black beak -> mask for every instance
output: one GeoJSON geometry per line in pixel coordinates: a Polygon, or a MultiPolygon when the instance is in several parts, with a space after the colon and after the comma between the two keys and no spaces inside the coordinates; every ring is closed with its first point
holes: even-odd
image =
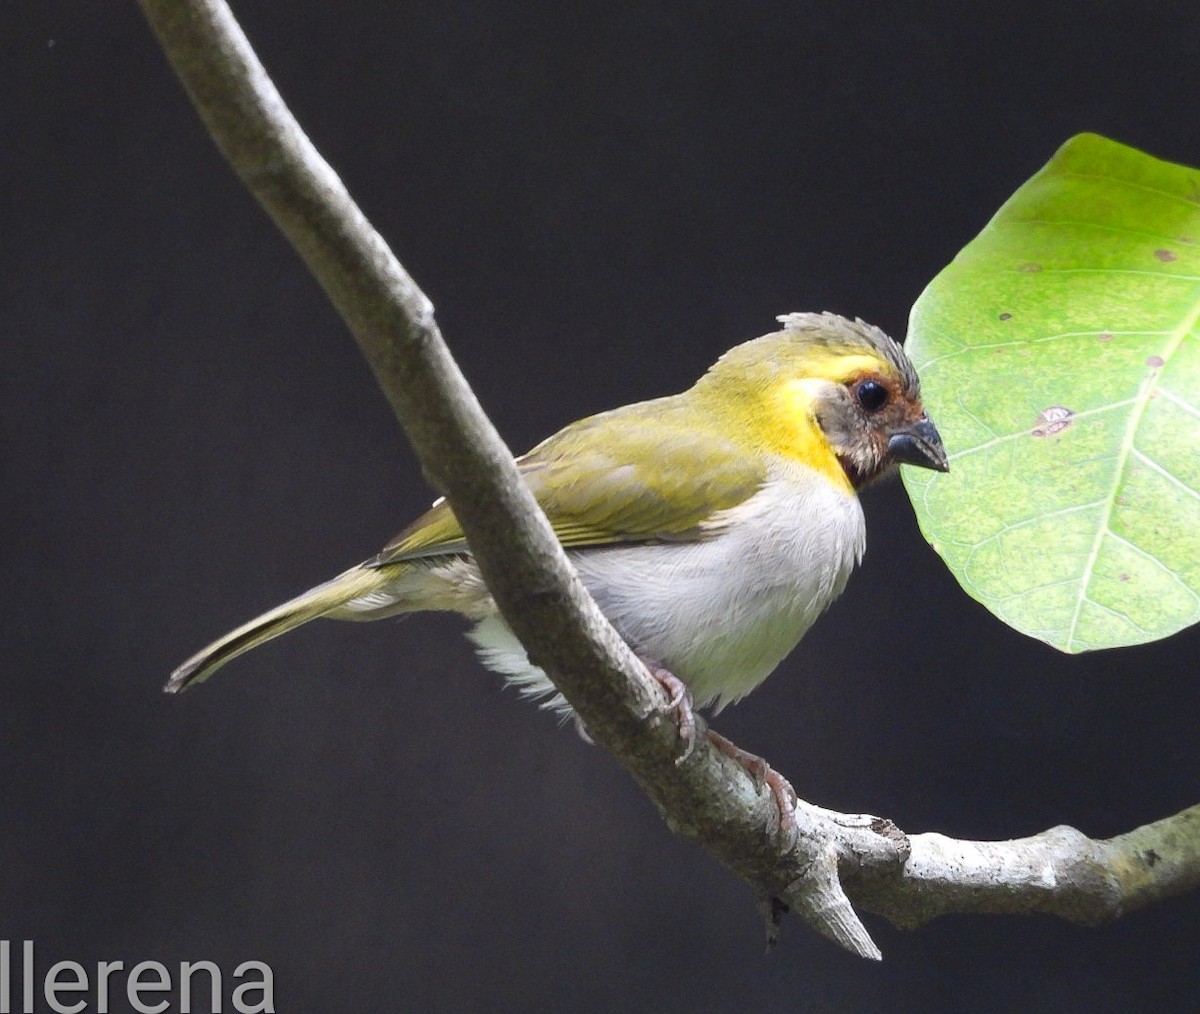
{"type": "Polygon", "coordinates": [[[910,425],[893,432],[888,441],[888,451],[893,461],[931,469],[940,472],[948,472],[949,468],[946,453],[940,436],[936,428],[927,416],[923,417],[910,425]]]}

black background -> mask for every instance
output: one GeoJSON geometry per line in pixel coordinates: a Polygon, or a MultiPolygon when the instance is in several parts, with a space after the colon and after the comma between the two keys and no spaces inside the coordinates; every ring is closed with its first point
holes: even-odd
{"type": "MultiPolygon", "coordinates": [[[[365,625],[314,624],[239,661],[211,684],[176,700],[158,692],[172,666],[216,634],[373,552],[432,498],[353,342],[301,265],[217,155],[131,2],[7,3],[0,14],[3,488],[0,939],[36,941],[41,971],[58,959],[194,960],[270,962],[281,1012],[437,1010],[1106,1011],[1192,1009],[1200,982],[1198,897],[1182,897],[1096,930],[1039,918],[952,917],[906,933],[868,916],[886,961],[862,963],[790,921],[770,956],[748,891],[697,849],[672,837],[615,762],[520,700],[477,664],[453,617],[365,625]]],[[[444,333],[503,435],[519,451],[578,415],[685,387],[726,347],[771,329],[775,313],[808,308],[859,314],[898,335],[921,288],[1070,134],[1092,129],[1177,161],[1200,164],[1200,109],[1194,90],[1200,15],[1184,4],[910,4],[327,2],[239,3],[238,13],[294,111],[435,303],[444,333]]],[[[814,802],[890,815],[904,828],[973,837],[1015,837],[1064,822],[1106,837],[1196,802],[1195,629],[1149,648],[1068,658],[1010,631],[964,596],[919,535],[898,483],[867,496],[870,552],[847,593],[778,673],[716,727],[772,760],[814,802]]]]}

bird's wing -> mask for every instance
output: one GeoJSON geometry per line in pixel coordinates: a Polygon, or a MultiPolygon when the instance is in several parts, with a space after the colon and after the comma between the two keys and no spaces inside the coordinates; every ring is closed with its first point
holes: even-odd
{"type": "MultiPolygon", "coordinates": [[[[613,425],[618,410],[574,423],[518,460],[519,469],[563,546],[570,548],[639,542],[700,540],[720,530],[720,513],[741,504],[767,481],[763,465],[720,436],[703,435],[661,417],[641,426],[636,416],[629,425],[613,425]]],[[[390,542],[371,563],[378,566],[414,558],[468,551],[465,537],[449,505],[443,499],[390,542]]],[[[655,403],[635,406],[644,410],[655,403]]]]}

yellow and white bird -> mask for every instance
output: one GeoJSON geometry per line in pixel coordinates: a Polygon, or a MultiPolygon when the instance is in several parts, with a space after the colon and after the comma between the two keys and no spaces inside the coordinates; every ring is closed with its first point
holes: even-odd
{"type": "MultiPolygon", "coordinates": [[[[572,423],[517,460],[522,473],[588,590],[617,631],[664,683],[674,674],[697,705],[722,707],[754,690],[793,648],[822,611],[841,593],[865,546],[865,524],[856,492],[900,462],[945,472],[948,462],[938,433],[921,404],[917,374],[900,346],[877,328],[832,314],[795,313],[779,317],[784,329],[734,347],[687,392],[616,409],[572,423]]],[[[172,675],[165,689],[174,693],[207,678],[233,658],[316,617],[366,621],[424,609],[459,611],[475,624],[470,634],[484,662],[547,707],[570,712],[543,671],[533,666],[495,608],[450,506],[441,500],[387,545],[378,555],[241,626],[188,659],[172,675]]]]}

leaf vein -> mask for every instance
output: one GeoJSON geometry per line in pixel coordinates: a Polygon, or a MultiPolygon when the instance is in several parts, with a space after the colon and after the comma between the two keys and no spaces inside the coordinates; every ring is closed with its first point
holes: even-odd
{"type": "Polygon", "coordinates": [[[1144,336],[1159,336],[1172,334],[1170,330],[1162,331],[1134,330],[1125,331],[1111,330],[1100,331],[1088,330],[1084,331],[1063,332],[1031,339],[1016,339],[1000,342],[972,345],[966,345],[956,339],[952,339],[961,347],[922,362],[919,367],[922,373],[935,364],[969,353],[999,349],[1017,348],[1059,341],[1074,338],[1097,338],[1101,333],[1115,337],[1144,336]]]}
{"type": "MultiPolygon", "coordinates": [[[[1042,274],[1087,274],[1149,276],[1161,281],[1186,282],[1200,282],[1200,275],[1190,275],[1176,274],[1160,270],[1128,268],[1082,267],[1042,267],[1042,274]]],[[[1007,269],[1008,273],[1017,273],[1022,270],[1018,267],[1007,269]]]]}
{"type": "Polygon", "coordinates": [[[1200,595],[1173,570],[1161,560],[1148,551],[1115,532],[1110,531],[1106,533],[1108,537],[1120,543],[1133,552],[1156,566],[1171,578],[1196,601],[1198,607],[1200,607],[1200,595]]]}
{"type": "Polygon", "coordinates": [[[1131,236],[1142,236],[1162,240],[1184,246],[1197,246],[1196,241],[1188,237],[1153,230],[1137,229],[1121,225],[1115,225],[1094,221],[1043,218],[1036,216],[1007,219],[1009,223],[1016,225],[1033,224],[1055,227],[1075,227],[1093,229],[1131,236]]]}
{"type": "MultiPolygon", "coordinates": [[[[1126,473],[1129,457],[1134,448],[1136,433],[1158,383],[1162,370],[1154,370],[1144,379],[1124,429],[1112,480],[1080,585],[1080,591],[1069,627],[1067,638],[1068,651],[1073,646],[1080,622],[1082,607],[1087,595],[1105,534],[1120,538],[1111,531],[1110,524],[1118,493],[1126,473]]],[[[1200,319],[1200,298],[1196,298],[1188,313],[1172,332],[1161,353],[1164,367],[1200,319]]]]}
{"type": "MultiPolygon", "coordinates": [[[[1012,433],[996,437],[992,440],[954,452],[948,456],[951,461],[982,451],[1012,440],[1029,436],[1032,428],[1027,428],[1012,433]]],[[[1077,422],[1082,419],[1116,410],[1132,404],[1138,399],[1136,397],[1080,411],[1074,415],[1073,421],[1077,422]]],[[[991,433],[990,427],[985,427],[991,433]]]]}
{"type": "Polygon", "coordinates": [[[1189,486],[1154,459],[1134,446],[1131,453],[1148,467],[1196,500],[1200,500],[1200,491],[1189,486]]]}
{"type": "Polygon", "coordinates": [[[1200,202],[1178,193],[1147,185],[1122,177],[1100,173],[1087,173],[1071,170],[1060,170],[1055,174],[1062,178],[1070,178],[1111,182],[1121,186],[1161,196],[1175,202],[1183,203],[1194,209],[1200,206],[1200,202]]]}
{"type": "Polygon", "coordinates": [[[1164,387],[1160,386],[1157,393],[1190,414],[1200,418],[1200,409],[1185,400],[1164,387]]]}

